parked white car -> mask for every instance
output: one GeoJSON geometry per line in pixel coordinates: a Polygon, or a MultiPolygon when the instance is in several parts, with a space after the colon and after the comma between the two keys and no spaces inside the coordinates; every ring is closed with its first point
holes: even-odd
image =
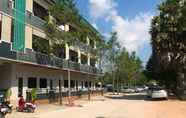
{"type": "Polygon", "coordinates": [[[168,97],[167,91],[162,88],[158,86],[156,86],[149,88],[149,90],[147,92],[147,96],[153,99],[159,98],[163,98],[167,99],[168,97]]]}
{"type": "Polygon", "coordinates": [[[135,89],[129,88],[128,88],[121,89],[122,92],[127,93],[134,93],[135,91],[135,89]]]}

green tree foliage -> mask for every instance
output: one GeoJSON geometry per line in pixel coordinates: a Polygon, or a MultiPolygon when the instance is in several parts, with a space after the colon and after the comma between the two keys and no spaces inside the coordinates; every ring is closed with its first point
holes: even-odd
{"type": "Polygon", "coordinates": [[[96,30],[79,14],[78,8],[77,10],[75,2],[74,0],[60,0],[57,4],[53,5],[50,9],[50,13],[53,18],[52,18],[47,19],[49,20],[46,26],[46,31],[49,37],[49,38],[53,40],[53,42],[57,42],[55,41],[61,42],[62,39],[62,42],[66,41],[71,42],[68,40],[72,39],[76,39],[79,40],[85,43],[88,35],[91,40],[100,40],[100,38],[102,37],[98,36],[97,32],[96,32],[92,30],[96,30]],[[59,30],[58,26],[63,25],[65,24],[68,24],[72,29],[73,27],[73,31],[68,32],[60,31],[59,30]],[[92,38],[93,37],[95,38],[92,38]]]}
{"type": "MultiPolygon", "coordinates": [[[[174,89],[178,87],[179,82],[180,78],[178,75],[180,73],[185,74],[186,70],[186,39],[185,41],[186,35],[186,1],[184,0],[164,0],[159,6],[159,10],[160,14],[157,16],[153,18],[151,26],[151,38],[153,53],[147,65],[148,74],[154,77],[154,79],[157,79],[168,87],[174,88],[174,89]]],[[[185,76],[182,76],[182,81],[184,77],[185,76]]]]}
{"type": "Polygon", "coordinates": [[[8,89],[7,89],[5,93],[5,97],[6,101],[10,101],[10,98],[12,94],[11,88],[10,88],[8,89]]]}
{"type": "Polygon", "coordinates": [[[107,51],[105,52],[107,63],[106,68],[106,72],[103,78],[104,78],[104,80],[107,84],[111,84],[112,83],[116,88],[116,85],[118,90],[125,82],[125,84],[130,82],[131,83],[140,84],[140,85],[144,84],[147,80],[146,75],[145,77],[142,71],[143,70],[142,65],[142,64],[141,60],[137,57],[135,52],[132,52],[130,55],[124,48],[122,49],[117,41],[117,33],[113,32],[112,34],[111,32],[111,37],[109,41],[106,43],[106,47],[107,51]]]}
{"type": "Polygon", "coordinates": [[[33,88],[31,91],[31,98],[33,102],[37,99],[37,92],[36,88],[33,88]]]}

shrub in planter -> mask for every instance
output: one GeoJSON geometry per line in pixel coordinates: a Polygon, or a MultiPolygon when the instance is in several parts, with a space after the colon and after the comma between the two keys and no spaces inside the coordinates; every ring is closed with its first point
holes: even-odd
{"type": "Polygon", "coordinates": [[[33,88],[31,91],[31,97],[33,104],[37,98],[37,93],[36,88],[33,88]]]}
{"type": "Polygon", "coordinates": [[[6,90],[5,95],[5,101],[10,101],[10,96],[11,98],[12,92],[10,88],[6,90]]]}

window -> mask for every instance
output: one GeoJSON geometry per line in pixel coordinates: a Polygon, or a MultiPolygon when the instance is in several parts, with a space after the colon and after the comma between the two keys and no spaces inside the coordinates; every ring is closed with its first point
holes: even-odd
{"type": "Polygon", "coordinates": [[[94,48],[94,40],[90,39],[90,46],[94,48]]]}
{"type": "Polygon", "coordinates": [[[49,17],[48,10],[45,9],[45,8],[34,1],[33,4],[33,11],[34,15],[42,19],[43,20],[45,20],[48,15],[49,17]]]}
{"type": "Polygon", "coordinates": [[[78,62],[78,53],[72,50],[69,51],[70,60],[74,62],[78,62]]]}
{"type": "Polygon", "coordinates": [[[49,52],[49,41],[46,39],[39,37],[35,35],[33,35],[33,39],[32,44],[33,47],[32,47],[34,51],[46,54],[50,53],[49,52]]]}
{"type": "Polygon", "coordinates": [[[68,80],[64,80],[64,88],[68,88],[68,80]]]}
{"type": "Polygon", "coordinates": [[[70,83],[71,88],[75,88],[75,81],[73,80],[71,80],[70,83]]]}
{"type": "Polygon", "coordinates": [[[2,27],[2,21],[0,21],[0,41],[1,39],[2,27]]]}
{"type": "Polygon", "coordinates": [[[30,77],[29,79],[28,77],[28,88],[37,88],[37,78],[30,77]]]}
{"type": "Polygon", "coordinates": [[[90,81],[89,84],[90,89],[92,84],[90,81]]]}
{"type": "Polygon", "coordinates": [[[88,88],[88,82],[86,80],[85,84],[85,88],[88,88]]]}
{"type": "Polygon", "coordinates": [[[41,78],[40,81],[40,88],[47,88],[47,79],[43,78],[41,78]]]}
{"type": "Polygon", "coordinates": [[[87,64],[87,61],[88,59],[86,55],[81,54],[81,64],[87,64]]]}
{"type": "Polygon", "coordinates": [[[60,58],[61,58],[65,59],[66,55],[65,57],[66,53],[66,49],[64,45],[64,47],[59,47],[61,46],[56,44],[52,46],[53,51],[54,55],[60,58]]]}
{"type": "Polygon", "coordinates": [[[95,67],[96,63],[96,59],[91,58],[90,61],[90,65],[94,67],[95,67]]]}

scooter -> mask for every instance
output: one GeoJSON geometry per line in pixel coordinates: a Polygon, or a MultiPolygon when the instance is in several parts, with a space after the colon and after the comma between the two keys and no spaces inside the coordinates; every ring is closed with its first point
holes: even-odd
{"type": "Polygon", "coordinates": [[[19,112],[25,112],[30,113],[34,113],[36,108],[36,105],[32,103],[25,103],[25,104],[23,108],[19,106],[16,107],[16,110],[19,112]]]}
{"type": "Polygon", "coordinates": [[[0,104],[0,118],[5,118],[6,114],[9,113],[10,113],[10,109],[1,103],[0,104]]]}
{"type": "Polygon", "coordinates": [[[8,112],[8,113],[12,113],[12,111],[13,105],[9,103],[11,102],[8,101],[3,102],[1,103],[3,108],[7,108],[8,112]]]}
{"type": "Polygon", "coordinates": [[[19,101],[19,103],[17,107],[16,108],[17,111],[20,112],[34,113],[35,109],[36,109],[36,105],[34,103],[30,102],[25,102],[22,96],[19,101]]]}

